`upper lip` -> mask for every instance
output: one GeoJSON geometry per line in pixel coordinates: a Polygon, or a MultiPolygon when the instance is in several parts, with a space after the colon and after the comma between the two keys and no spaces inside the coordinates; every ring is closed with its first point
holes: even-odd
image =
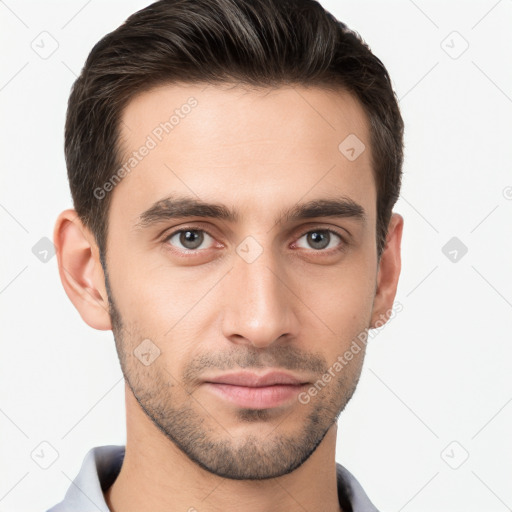
{"type": "Polygon", "coordinates": [[[298,385],[305,384],[305,381],[295,376],[285,372],[279,371],[273,371],[263,374],[258,374],[251,372],[244,371],[242,372],[230,373],[207,379],[205,382],[223,384],[235,385],[249,387],[261,387],[275,385],[298,385]]]}

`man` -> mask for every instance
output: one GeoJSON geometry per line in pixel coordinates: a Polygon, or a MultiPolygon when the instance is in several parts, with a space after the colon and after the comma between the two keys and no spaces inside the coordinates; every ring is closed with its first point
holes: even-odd
{"type": "Polygon", "coordinates": [[[102,446],[90,450],[73,485],[52,512],[101,510],[117,512],[234,511],[368,512],[376,510],[353,474],[335,461],[337,419],[355,391],[363,363],[368,330],[383,325],[392,311],[400,270],[400,246],[404,219],[391,211],[400,193],[403,123],[386,69],[359,37],[312,0],[173,0],[157,2],[138,12],[93,48],[70,96],[66,125],[66,162],[75,209],[60,213],[54,234],[62,286],[86,323],[96,329],[113,331],[126,386],[127,446],[102,446]]]}

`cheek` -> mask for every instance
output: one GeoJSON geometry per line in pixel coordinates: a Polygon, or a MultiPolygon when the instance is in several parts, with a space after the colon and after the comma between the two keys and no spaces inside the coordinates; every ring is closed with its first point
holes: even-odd
{"type": "Polygon", "coordinates": [[[306,304],[319,314],[325,315],[326,320],[331,320],[334,326],[350,326],[359,320],[368,318],[371,312],[374,295],[376,273],[364,259],[363,254],[355,254],[341,262],[339,266],[321,269],[303,273],[300,279],[301,294],[306,304]]]}
{"type": "MultiPolygon", "coordinates": [[[[358,272],[346,269],[324,281],[314,280],[309,283],[304,291],[304,300],[314,314],[326,328],[322,328],[322,332],[327,334],[323,344],[323,349],[328,365],[331,365],[355,343],[352,355],[347,355],[351,360],[348,366],[356,372],[361,363],[358,359],[363,356],[367,331],[371,321],[374,293],[374,281],[368,277],[368,269],[362,269],[358,272]]],[[[309,332],[309,336],[313,339],[318,338],[319,322],[315,319],[315,326],[305,327],[308,331],[316,329],[317,332],[309,332]]]]}
{"type": "Polygon", "coordinates": [[[129,344],[133,348],[142,340],[148,338],[158,346],[161,354],[157,361],[169,369],[176,369],[182,365],[182,361],[190,359],[199,344],[197,340],[215,338],[211,334],[213,319],[217,317],[219,300],[215,300],[214,287],[219,278],[216,272],[182,267],[177,268],[163,262],[151,263],[151,258],[137,260],[126,258],[113,275],[113,294],[126,328],[125,344],[129,344]],[[210,333],[205,333],[205,329],[210,329],[210,333]]]}
{"type": "Polygon", "coordinates": [[[136,247],[130,250],[126,249],[131,244],[119,242],[118,246],[112,243],[113,248],[109,255],[109,273],[113,294],[117,304],[123,315],[146,326],[158,324],[162,321],[168,323],[172,322],[174,316],[178,316],[182,307],[187,302],[187,295],[193,295],[193,289],[190,285],[190,276],[167,263],[158,250],[144,252],[136,247]]]}

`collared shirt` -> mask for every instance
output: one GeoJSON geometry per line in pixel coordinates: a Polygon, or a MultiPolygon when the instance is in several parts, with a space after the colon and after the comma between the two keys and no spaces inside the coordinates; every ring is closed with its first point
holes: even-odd
{"type": "MultiPolygon", "coordinates": [[[[62,501],[46,512],[89,512],[94,511],[111,512],[107,505],[103,494],[115,481],[120,471],[124,459],[125,445],[109,445],[92,448],[87,453],[77,476],[72,483],[62,501]]],[[[343,466],[338,463],[336,465],[339,503],[344,512],[378,512],[355,477],[343,466]]]]}

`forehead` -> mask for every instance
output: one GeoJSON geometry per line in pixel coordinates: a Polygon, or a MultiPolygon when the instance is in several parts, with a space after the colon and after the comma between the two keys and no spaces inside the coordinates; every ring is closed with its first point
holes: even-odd
{"type": "Polygon", "coordinates": [[[344,196],[364,205],[369,221],[375,214],[376,193],[372,170],[368,120],[359,102],[346,91],[332,91],[317,87],[286,87],[259,89],[230,85],[174,84],[157,87],[134,97],[123,111],[120,133],[121,164],[124,168],[123,177],[113,192],[111,212],[122,209],[124,216],[134,224],[142,212],[158,200],[176,194],[233,206],[244,215],[261,221],[274,219],[275,211],[303,200],[344,196]]]}

